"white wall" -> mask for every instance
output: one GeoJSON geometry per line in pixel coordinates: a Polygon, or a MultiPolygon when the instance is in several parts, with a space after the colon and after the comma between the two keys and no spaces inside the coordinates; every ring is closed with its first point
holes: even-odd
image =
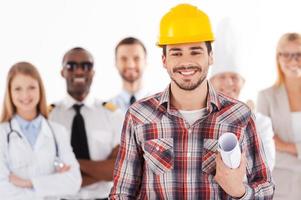
{"type": "Polygon", "coordinates": [[[270,85],[274,82],[276,73],[274,58],[276,43],[281,34],[290,31],[300,31],[301,27],[299,22],[301,18],[300,5],[297,0],[274,1],[246,0],[192,0],[188,1],[172,0],[148,0],[112,0],[108,1],[94,0],[18,0],[1,0],[0,6],[0,103],[3,99],[6,75],[8,70],[14,63],[24,60],[31,62],[39,68],[46,85],[48,101],[53,102],[63,98],[65,93],[65,83],[60,74],[62,55],[69,49],[75,46],[82,46],[92,52],[96,61],[96,73],[92,89],[93,95],[102,99],[107,99],[119,92],[121,82],[114,64],[114,47],[119,40],[127,36],[136,36],[144,42],[149,52],[147,69],[144,77],[146,87],[153,91],[163,90],[169,82],[169,78],[161,63],[161,50],[155,46],[160,18],[172,7],[179,3],[187,2],[196,5],[210,16],[214,28],[224,16],[230,16],[236,18],[242,39],[241,43],[245,53],[244,60],[245,66],[248,70],[247,84],[243,94],[244,98],[251,98],[255,100],[257,91],[270,85]]]}

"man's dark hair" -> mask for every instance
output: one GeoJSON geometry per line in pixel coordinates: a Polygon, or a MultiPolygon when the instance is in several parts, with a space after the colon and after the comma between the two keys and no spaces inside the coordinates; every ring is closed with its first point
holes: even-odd
{"type": "Polygon", "coordinates": [[[116,45],[115,50],[115,57],[117,56],[117,52],[118,48],[122,45],[129,45],[138,44],[143,48],[145,55],[147,55],[147,51],[145,46],[139,39],[132,37],[127,37],[123,39],[116,45]]]}
{"type": "Polygon", "coordinates": [[[70,53],[78,51],[83,51],[90,55],[93,60],[94,60],[94,59],[91,53],[87,50],[81,47],[75,47],[67,51],[64,55],[62,60],[62,64],[64,64],[66,58],[70,53]]]}
{"type": "MultiPolygon", "coordinates": [[[[212,50],[212,46],[210,41],[205,41],[205,44],[207,48],[208,54],[210,54],[212,50]]],[[[166,55],[166,45],[164,45],[162,46],[163,54],[165,57],[166,55]]]]}

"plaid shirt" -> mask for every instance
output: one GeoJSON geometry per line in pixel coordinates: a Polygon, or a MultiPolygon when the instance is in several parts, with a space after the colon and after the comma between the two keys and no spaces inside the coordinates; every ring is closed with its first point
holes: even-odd
{"type": "Polygon", "coordinates": [[[247,173],[246,194],[240,199],[273,199],[274,185],[271,180],[271,175],[265,163],[261,144],[257,135],[253,116],[250,110],[245,104],[215,92],[208,82],[207,111],[206,116],[196,121],[193,125],[189,125],[183,118],[177,109],[170,104],[170,91],[169,87],[164,91],[135,103],[127,112],[123,128],[119,153],[115,164],[114,179],[114,185],[111,191],[110,199],[177,199],[181,200],[192,199],[232,199],[229,195],[224,192],[214,179],[215,171],[215,161],[218,137],[223,133],[231,132],[237,135],[241,148],[246,152],[247,162],[247,173]]]}

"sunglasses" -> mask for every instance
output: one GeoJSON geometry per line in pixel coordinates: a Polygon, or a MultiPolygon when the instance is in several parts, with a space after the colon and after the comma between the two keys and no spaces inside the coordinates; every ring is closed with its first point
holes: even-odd
{"type": "Polygon", "coordinates": [[[64,67],[65,67],[69,70],[68,71],[72,72],[79,68],[83,69],[81,70],[88,72],[86,71],[91,71],[93,67],[93,63],[92,62],[88,62],[88,61],[77,63],[79,62],[72,61],[70,61],[66,63],[64,67]]]}

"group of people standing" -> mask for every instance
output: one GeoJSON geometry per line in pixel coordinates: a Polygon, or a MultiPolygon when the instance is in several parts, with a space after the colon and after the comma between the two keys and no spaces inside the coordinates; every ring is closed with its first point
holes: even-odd
{"type": "Polygon", "coordinates": [[[5,97],[0,129],[1,140],[0,163],[0,194],[3,199],[42,199],[46,198],[87,199],[107,199],[109,193],[112,186],[114,163],[119,149],[120,137],[124,115],[128,107],[137,100],[147,95],[141,81],[143,72],[146,66],[147,51],[144,45],[139,39],[128,37],[120,41],[115,49],[116,66],[123,80],[123,90],[118,96],[107,102],[93,98],[90,94],[90,89],[95,72],[93,56],[89,51],[81,47],[75,47],[66,52],[62,60],[61,76],[66,80],[67,89],[66,98],[47,106],[44,85],[37,68],[28,62],[20,62],[13,65],[8,73],[5,97]]]}
{"type": "Polygon", "coordinates": [[[301,184],[301,126],[299,122],[301,116],[301,35],[297,33],[286,33],[280,39],[276,52],[278,78],[276,84],[269,88],[260,92],[256,106],[248,102],[244,103],[238,100],[246,78],[236,62],[237,56],[231,53],[234,49],[232,36],[227,25],[214,37],[208,16],[196,7],[188,4],[179,4],[163,16],[160,25],[160,32],[157,45],[162,49],[162,62],[171,79],[170,83],[162,93],[151,94],[142,87],[142,75],[146,66],[147,50],[141,41],[132,37],[124,38],[115,47],[115,63],[123,82],[123,89],[120,94],[106,102],[95,99],[89,93],[95,72],[93,55],[83,47],[75,47],[66,52],[62,60],[61,76],[66,80],[67,93],[64,99],[47,106],[45,91],[42,79],[36,67],[27,62],[20,62],[13,65],[8,73],[0,126],[0,196],[4,199],[180,199],[298,199],[301,195],[299,188],[301,184]],[[218,139],[224,132],[232,132],[237,136],[242,152],[241,164],[237,169],[230,169],[223,162],[218,150],[218,139]],[[215,40],[214,51],[211,44],[215,40]]]}

